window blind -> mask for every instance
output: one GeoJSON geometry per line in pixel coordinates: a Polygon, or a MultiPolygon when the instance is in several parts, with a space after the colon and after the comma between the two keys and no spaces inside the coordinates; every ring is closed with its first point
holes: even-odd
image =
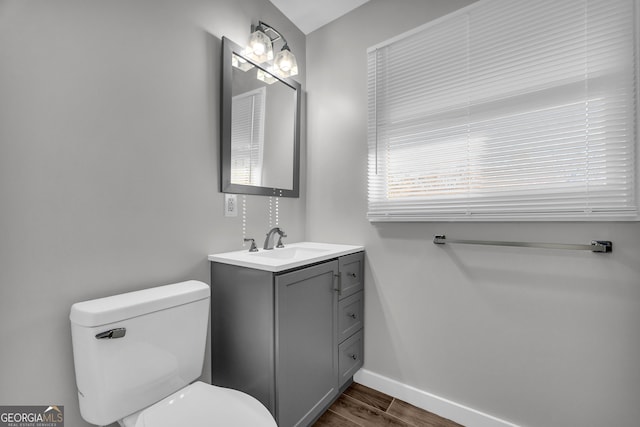
{"type": "Polygon", "coordinates": [[[637,78],[637,0],[545,0],[532,2],[521,0],[483,0],[368,50],[368,202],[368,219],[375,221],[538,220],[638,220],[636,160],[637,78]]]}

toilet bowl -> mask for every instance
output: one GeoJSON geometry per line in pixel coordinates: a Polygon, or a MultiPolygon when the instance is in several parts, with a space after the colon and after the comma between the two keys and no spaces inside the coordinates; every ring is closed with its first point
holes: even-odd
{"type": "Polygon", "coordinates": [[[124,418],[118,423],[123,427],[148,427],[207,426],[216,425],[228,427],[278,427],[266,408],[256,399],[244,393],[231,389],[209,385],[202,382],[196,382],[169,396],[157,403],[137,413],[124,418]]]}
{"type": "Polygon", "coordinates": [[[81,417],[91,424],[106,425],[117,422],[124,427],[228,426],[247,427],[277,427],[275,420],[263,404],[256,399],[239,391],[207,384],[197,380],[202,371],[208,323],[210,292],[209,286],[199,281],[189,281],[77,303],[72,306],[70,315],[75,373],[81,417]]]}

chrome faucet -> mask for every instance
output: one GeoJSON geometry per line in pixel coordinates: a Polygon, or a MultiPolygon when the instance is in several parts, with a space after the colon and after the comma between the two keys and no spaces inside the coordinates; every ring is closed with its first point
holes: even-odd
{"type": "Polygon", "coordinates": [[[276,233],[280,236],[276,245],[277,248],[283,248],[282,239],[283,237],[287,237],[283,230],[278,227],[274,227],[266,234],[266,238],[264,244],[264,249],[269,250],[274,249],[273,242],[273,237],[276,233]]]}

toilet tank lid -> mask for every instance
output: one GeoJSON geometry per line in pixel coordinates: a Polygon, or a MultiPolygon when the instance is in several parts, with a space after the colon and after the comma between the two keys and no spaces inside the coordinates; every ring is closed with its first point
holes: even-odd
{"type": "Polygon", "coordinates": [[[99,326],[120,321],[161,310],[208,298],[210,294],[209,286],[203,282],[193,280],[162,286],[106,297],[72,304],[70,318],[72,324],[88,327],[99,326]]]}

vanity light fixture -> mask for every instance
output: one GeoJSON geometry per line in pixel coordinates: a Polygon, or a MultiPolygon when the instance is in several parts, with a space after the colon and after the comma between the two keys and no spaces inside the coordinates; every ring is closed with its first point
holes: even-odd
{"type": "Polygon", "coordinates": [[[298,74],[298,68],[296,58],[288,46],[286,39],[275,29],[271,26],[259,20],[258,27],[252,27],[252,33],[244,53],[249,58],[260,64],[272,61],[271,66],[273,67],[273,71],[277,76],[285,78],[294,76],[298,74]],[[283,42],[282,48],[274,57],[273,50],[273,43],[280,40],[283,42]]]}
{"type": "MultiPolygon", "coordinates": [[[[255,28],[252,27],[252,33],[250,36],[245,53],[253,60],[260,64],[261,64],[267,61],[273,60],[273,49],[272,42],[277,38],[272,39],[266,34],[267,28],[271,28],[271,27],[264,25],[260,20],[258,26],[255,28]]],[[[279,36],[279,33],[275,33],[279,36]]]]}
{"type": "Polygon", "coordinates": [[[255,67],[254,66],[254,65],[241,56],[234,53],[232,55],[232,66],[237,68],[243,71],[247,71],[255,67]]]}
{"type": "Polygon", "coordinates": [[[265,71],[261,69],[258,69],[257,72],[256,78],[261,81],[262,81],[267,84],[272,84],[278,81],[278,80],[272,73],[271,67],[269,67],[269,71],[265,71]]]}
{"type": "Polygon", "coordinates": [[[274,67],[276,71],[280,76],[285,77],[289,77],[294,76],[298,74],[298,70],[296,58],[290,50],[287,44],[285,43],[280,52],[276,56],[274,60],[274,67]]]}

